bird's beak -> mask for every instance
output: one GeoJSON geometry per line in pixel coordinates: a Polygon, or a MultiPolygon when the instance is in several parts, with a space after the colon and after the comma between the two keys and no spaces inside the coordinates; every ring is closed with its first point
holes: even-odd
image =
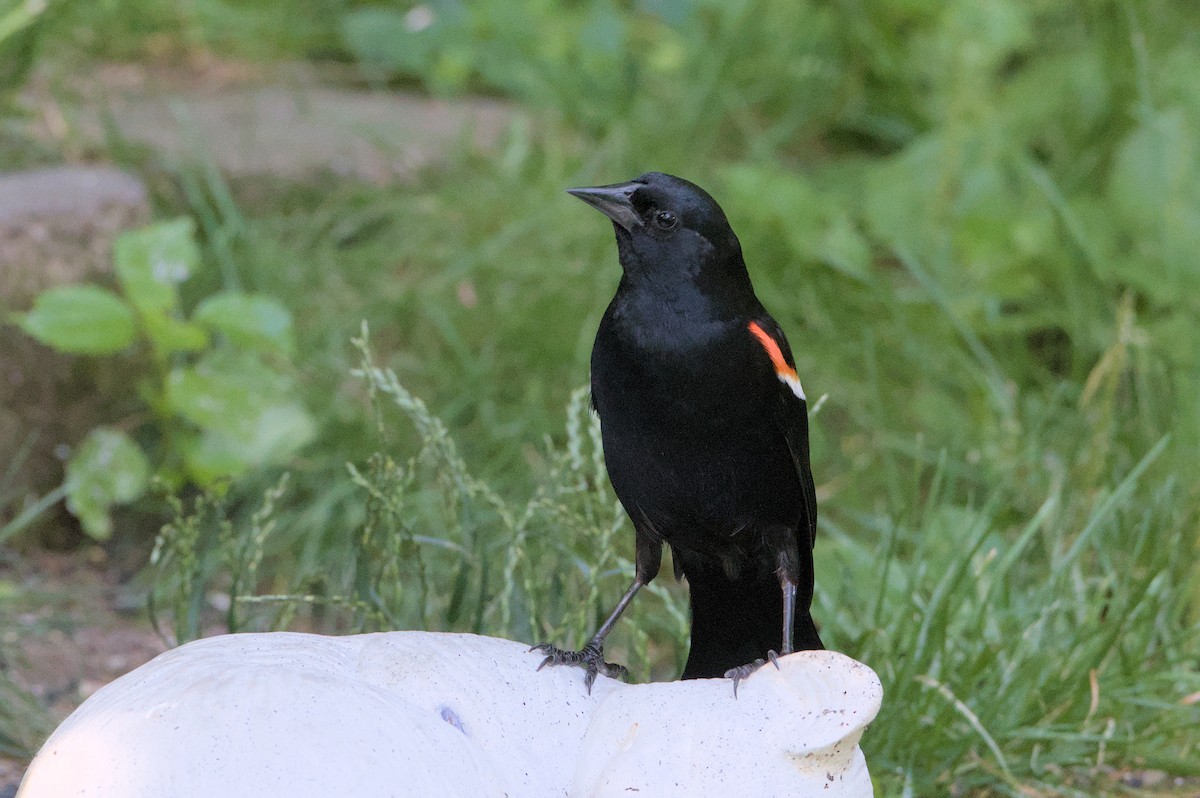
{"type": "Polygon", "coordinates": [[[567,189],[567,192],[580,199],[603,213],[627,231],[631,231],[636,227],[640,227],[643,223],[632,204],[632,195],[642,184],[633,182],[605,186],[567,189]]]}

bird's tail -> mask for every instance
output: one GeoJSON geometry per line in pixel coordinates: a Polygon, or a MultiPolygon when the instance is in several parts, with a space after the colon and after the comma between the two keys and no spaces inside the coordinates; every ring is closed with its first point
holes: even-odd
{"type": "MultiPolygon", "coordinates": [[[[721,677],[729,670],[767,656],[768,651],[780,651],[782,644],[782,593],[777,576],[771,571],[752,574],[744,572],[732,579],[718,567],[688,574],[692,622],[690,652],[681,679],[721,677]]],[[[796,650],[824,649],[810,613],[811,594],[802,588],[798,594],[793,636],[796,650]]]]}

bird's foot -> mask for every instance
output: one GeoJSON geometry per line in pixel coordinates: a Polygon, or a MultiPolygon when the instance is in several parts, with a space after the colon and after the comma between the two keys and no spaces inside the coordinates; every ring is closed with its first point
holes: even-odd
{"type": "Polygon", "coordinates": [[[542,643],[531,647],[529,651],[539,651],[547,655],[538,667],[539,671],[548,665],[568,665],[582,667],[585,671],[585,685],[589,694],[598,674],[613,678],[623,678],[627,673],[627,669],[622,665],[604,661],[602,648],[592,643],[587,644],[581,651],[568,651],[560,649],[548,643],[542,643]]]}
{"type": "Polygon", "coordinates": [[[745,679],[769,661],[779,670],[778,655],[774,650],[768,651],[767,659],[759,658],[750,663],[745,664],[729,670],[725,672],[724,677],[732,679],[734,695],[736,699],[739,682],[745,679]]]}

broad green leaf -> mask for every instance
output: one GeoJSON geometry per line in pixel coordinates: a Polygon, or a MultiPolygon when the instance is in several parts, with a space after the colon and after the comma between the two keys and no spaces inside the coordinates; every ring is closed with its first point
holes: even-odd
{"type": "Polygon", "coordinates": [[[850,276],[863,281],[868,280],[871,261],[871,253],[869,244],[846,214],[840,214],[831,220],[819,242],[817,252],[824,262],[850,276]]]}
{"type": "Polygon", "coordinates": [[[612,5],[604,3],[593,3],[585,24],[581,27],[578,42],[580,51],[583,56],[602,55],[605,59],[617,57],[625,47],[626,33],[624,20],[621,14],[612,5]]]}
{"type": "Polygon", "coordinates": [[[114,244],[114,266],[127,300],[144,316],[163,316],[173,310],[177,303],[177,285],[187,279],[196,269],[200,260],[200,253],[194,237],[194,222],[189,218],[185,217],[154,224],[122,234],[114,244]]]}
{"type": "Polygon", "coordinates": [[[993,70],[1007,58],[1028,45],[1033,35],[1028,12],[1020,2],[986,2],[946,3],[942,26],[943,41],[954,48],[954,65],[961,69],[993,70]]]}
{"type": "Polygon", "coordinates": [[[109,512],[113,505],[130,502],[141,496],[146,488],[149,472],[149,466],[140,448],[120,431],[104,428],[93,430],[77,450],[67,466],[66,483],[68,508],[80,521],[87,534],[96,539],[107,539],[112,533],[112,524],[109,512]]]}
{"type": "Polygon", "coordinates": [[[1200,251],[1200,148],[1196,143],[1197,132],[1181,108],[1172,108],[1148,115],[1144,122],[1132,131],[1118,150],[1108,186],[1108,195],[1112,205],[1139,235],[1134,251],[1112,264],[1119,270],[1119,278],[1164,302],[1171,302],[1200,291],[1200,273],[1196,268],[1196,253],[1200,251]]]}
{"type": "Polygon", "coordinates": [[[865,186],[863,212],[870,232],[890,246],[918,252],[927,250],[936,236],[936,221],[945,210],[939,188],[946,177],[946,146],[933,135],[914,140],[899,153],[876,162],[868,172],[865,186]]]}
{"type": "Polygon", "coordinates": [[[1113,75],[1107,68],[1101,52],[1094,49],[1073,49],[1035,60],[1012,75],[1003,93],[994,98],[997,102],[997,119],[1004,127],[1006,139],[1016,148],[1036,147],[1043,152],[1049,151],[1065,159],[1078,159],[1078,145],[1110,110],[1113,75]]]}
{"type": "Polygon", "coordinates": [[[642,11],[659,17],[668,25],[675,27],[681,26],[695,15],[697,10],[695,0],[638,0],[636,7],[642,11]]]}
{"type": "Polygon", "coordinates": [[[222,334],[235,344],[240,346],[277,349],[289,353],[292,349],[292,321],[289,311],[275,300],[265,296],[223,292],[210,297],[200,304],[193,315],[194,321],[222,334]]]}
{"type": "Polygon", "coordinates": [[[249,437],[243,437],[223,431],[206,430],[186,445],[184,451],[189,473],[196,482],[203,485],[225,477],[235,476],[252,467],[282,460],[313,438],[314,423],[303,407],[295,403],[286,403],[263,408],[256,418],[249,437]]]}
{"type": "Polygon", "coordinates": [[[86,354],[110,354],[128,347],[135,340],[135,325],[132,310],[115,294],[95,286],[67,286],[51,289],[38,296],[31,311],[19,317],[19,324],[25,331],[40,341],[63,352],[86,354]]]}
{"type": "Polygon", "coordinates": [[[201,431],[187,437],[180,442],[180,449],[183,455],[187,477],[191,482],[203,486],[210,485],[220,480],[238,476],[246,471],[252,464],[238,451],[235,438],[227,434],[209,431],[201,431]]]}
{"type": "Polygon", "coordinates": [[[170,316],[155,315],[143,317],[143,327],[156,350],[164,354],[183,352],[195,352],[203,349],[208,345],[209,339],[207,330],[198,324],[180,320],[170,316]]]}
{"type": "Polygon", "coordinates": [[[288,396],[289,381],[274,372],[257,358],[246,353],[211,352],[193,366],[173,369],[166,382],[166,397],[170,409],[199,427],[239,435],[249,435],[261,409],[288,396]]]}
{"type": "Polygon", "coordinates": [[[1165,205],[1177,197],[1190,193],[1190,185],[1195,173],[1194,151],[1186,119],[1179,109],[1151,114],[1148,119],[1132,131],[1118,149],[1110,178],[1109,193],[1112,203],[1130,220],[1146,231],[1155,229],[1161,221],[1165,205]]]}
{"type": "Polygon", "coordinates": [[[439,25],[436,13],[426,5],[424,11],[403,13],[396,10],[381,8],[361,8],[346,14],[342,23],[342,34],[349,48],[360,61],[390,71],[413,74],[423,74],[431,63],[439,25]]]}
{"type": "Polygon", "coordinates": [[[167,380],[166,399],[170,409],[200,428],[201,436],[186,450],[190,473],[202,484],[219,476],[233,476],[249,467],[280,461],[311,440],[315,432],[315,424],[303,406],[294,399],[294,386],[291,380],[273,371],[259,358],[249,353],[212,352],[193,367],[175,369],[167,380]]]}
{"type": "Polygon", "coordinates": [[[870,267],[871,255],[869,244],[848,215],[828,196],[819,191],[801,176],[780,170],[738,165],[728,170],[726,174],[734,203],[753,214],[752,221],[764,226],[759,235],[785,241],[792,254],[806,260],[821,262],[857,279],[866,279],[870,267]]]}

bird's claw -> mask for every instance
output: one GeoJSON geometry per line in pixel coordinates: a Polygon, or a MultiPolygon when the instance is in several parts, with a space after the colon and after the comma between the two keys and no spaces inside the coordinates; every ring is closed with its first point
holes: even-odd
{"type": "Polygon", "coordinates": [[[732,679],[734,696],[737,697],[738,687],[739,683],[765,664],[766,660],[759,658],[750,663],[745,664],[729,670],[725,672],[724,677],[732,679]]]}
{"type": "Polygon", "coordinates": [[[767,659],[759,658],[750,663],[733,668],[725,672],[724,677],[732,679],[733,684],[733,688],[735,699],[737,696],[738,686],[740,682],[748,677],[769,661],[779,670],[779,655],[773,650],[767,651],[767,659]]]}
{"type": "Polygon", "coordinates": [[[605,662],[601,648],[590,643],[581,650],[577,651],[562,650],[548,643],[541,643],[530,647],[529,652],[538,651],[547,654],[538,667],[538,671],[547,666],[567,665],[580,667],[585,670],[585,686],[589,695],[597,674],[612,678],[624,678],[629,671],[621,664],[605,662]]]}

